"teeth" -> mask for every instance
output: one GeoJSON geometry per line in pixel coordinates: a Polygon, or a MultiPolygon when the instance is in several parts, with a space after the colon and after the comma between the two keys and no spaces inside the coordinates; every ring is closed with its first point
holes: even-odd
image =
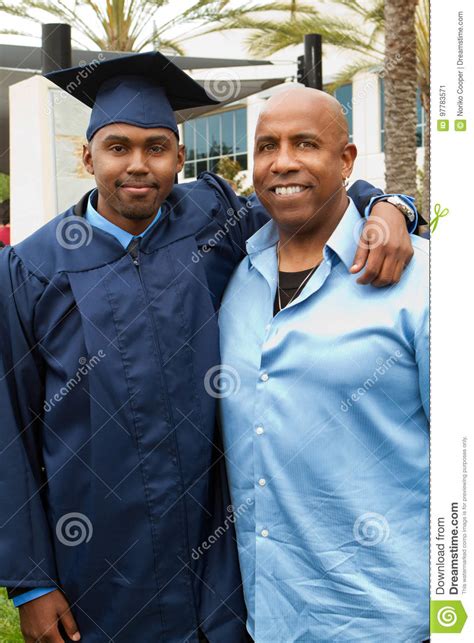
{"type": "Polygon", "coordinates": [[[305,186],[291,186],[287,187],[276,187],[274,192],[278,195],[289,195],[301,192],[305,189],[305,186]]]}

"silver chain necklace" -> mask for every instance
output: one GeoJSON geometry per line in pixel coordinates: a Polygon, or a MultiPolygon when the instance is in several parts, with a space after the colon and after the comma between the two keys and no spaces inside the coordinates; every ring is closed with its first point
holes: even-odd
{"type": "MultiPolygon", "coordinates": [[[[280,279],[280,240],[277,243],[277,269],[278,275],[277,280],[278,302],[278,313],[282,310],[281,296],[280,279]]],[[[288,302],[287,306],[292,303],[295,298],[300,294],[306,284],[312,276],[316,270],[319,264],[319,263],[313,267],[308,275],[304,279],[298,287],[293,295],[288,302]]]]}

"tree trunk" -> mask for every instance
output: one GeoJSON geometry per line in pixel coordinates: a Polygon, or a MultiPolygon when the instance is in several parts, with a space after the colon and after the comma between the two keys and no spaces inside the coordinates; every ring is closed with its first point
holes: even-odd
{"type": "Polygon", "coordinates": [[[385,58],[384,81],[385,176],[387,192],[403,193],[416,196],[416,135],[417,115],[416,111],[417,69],[415,20],[415,11],[417,0],[385,0],[385,58]]]}
{"type": "Polygon", "coordinates": [[[423,169],[424,173],[423,178],[422,212],[422,217],[428,224],[430,220],[430,152],[431,132],[430,128],[431,122],[430,104],[428,103],[425,113],[424,140],[424,160],[423,169]]]}

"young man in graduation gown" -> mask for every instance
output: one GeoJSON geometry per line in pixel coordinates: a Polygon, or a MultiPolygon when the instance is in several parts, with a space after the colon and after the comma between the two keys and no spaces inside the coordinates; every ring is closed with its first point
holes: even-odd
{"type": "MultiPolygon", "coordinates": [[[[0,580],[19,606],[25,641],[84,640],[88,643],[181,642],[237,643],[246,640],[245,614],[232,519],[215,420],[215,403],[221,392],[216,378],[219,362],[217,312],[227,279],[244,256],[245,242],[269,217],[256,199],[240,200],[223,180],[206,172],[195,182],[174,186],[175,175],[183,167],[184,155],[173,110],[212,103],[202,88],[161,54],[152,52],[104,62],[84,74],[81,68],[52,73],[50,79],[93,108],[84,153],[85,166],[94,176],[98,187],[17,246],[0,252],[0,358],[1,449],[0,454],[0,580]]],[[[389,283],[395,268],[409,262],[412,252],[403,213],[384,202],[370,218],[389,231],[388,243],[359,251],[355,273],[368,261],[361,281],[378,285],[389,283]]],[[[383,194],[363,182],[351,194],[361,214],[383,194]]],[[[405,197],[396,204],[411,215],[410,201],[405,197]]]]}

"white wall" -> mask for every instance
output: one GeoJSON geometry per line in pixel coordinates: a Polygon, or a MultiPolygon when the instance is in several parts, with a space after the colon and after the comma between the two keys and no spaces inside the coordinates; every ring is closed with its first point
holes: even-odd
{"type": "Polygon", "coordinates": [[[48,106],[48,88],[43,79],[37,75],[10,87],[10,150],[11,244],[16,243],[23,239],[47,221],[50,213],[55,211],[54,172],[55,174],[54,159],[51,151],[53,128],[48,106]]]}
{"type": "Polygon", "coordinates": [[[82,151],[90,110],[41,76],[37,75],[10,86],[10,180],[11,202],[11,243],[16,244],[49,220],[75,203],[81,196],[95,185],[93,178],[85,170],[82,163],[82,151]]]}

